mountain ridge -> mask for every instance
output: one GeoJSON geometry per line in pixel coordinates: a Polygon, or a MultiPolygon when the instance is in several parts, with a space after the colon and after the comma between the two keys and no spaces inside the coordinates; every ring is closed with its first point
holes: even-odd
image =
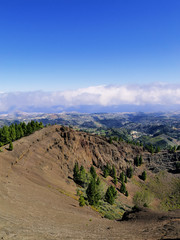
{"type": "MultiPolygon", "coordinates": [[[[80,165],[82,164],[88,170],[93,163],[96,168],[96,172],[101,171],[101,167],[108,162],[116,167],[118,174],[124,169],[133,164],[134,159],[137,155],[142,153],[142,147],[134,146],[124,142],[120,143],[115,142],[109,143],[106,138],[76,131],[70,128],[56,125],[44,128],[28,136],[14,142],[14,151],[8,151],[5,145],[0,155],[0,194],[1,226],[0,236],[3,239],[49,239],[100,239],[104,238],[109,239],[118,239],[121,234],[125,237],[137,239],[153,239],[153,232],[157,230],[157,226],[165,228],[165,222],[161,221],[161,226],[154,222],[150,224],[147,222],[143,227],[137,223],[133,224],[116,222],[101,218],[99,214],[93,210],[88,206],[82,208],[78,206],[76,191],[76,185],[73,180],[73,171],[74,163],[78,161],[80,165]],[[144,228],[148,232],[141,233],[144,228]],[[154,230],[152,231],[152,226],[154,226],[154,230]]],[[[171,220],[165,221],[172,224],[175,229],[179,229],[171,220]]],[[[127,202],[126,197],[121,196],[122,201],[127,202]]],[[[178,232],[173,232],[174,236],[178,236],[178,232]]],[[[159,229],[158,235],[163,236],[159,229]]],[[[128,187],[133,187],[129,181],[128,187]]],[[[131,202],[131,197],[129,197],[128,204],[131,202]]]]}

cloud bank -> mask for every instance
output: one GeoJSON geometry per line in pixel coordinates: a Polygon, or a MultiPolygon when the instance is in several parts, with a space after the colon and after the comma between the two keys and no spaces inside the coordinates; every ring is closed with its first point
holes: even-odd
{"type": "Polygon", "coordinates": [[[180,84],[154,84],[148,85],[136,85],[102,86],[93,86],[70,91],[42,92],[44,91],[26,92],[22,92],[0,93],[0,112],[26,111],[30,112],[39,111],[44,112],[42,111],[51,112],[53,108],[55,110],[60,112],[68,110],[81,109],[81,106],[93,107],[94,106],[99,106],[99,109],[108,109],[118,107],[119,111],[122,106],[123,112],[126,106],[134,107],[134,109],[141,109],[141,107],[150,106],[164,106],[164,108],[170,109],[175,106],[180,109],[180,84]]]}

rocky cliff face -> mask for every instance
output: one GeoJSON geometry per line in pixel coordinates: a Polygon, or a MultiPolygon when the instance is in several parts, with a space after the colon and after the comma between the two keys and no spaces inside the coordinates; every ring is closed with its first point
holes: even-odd
{"type": "Polygon", "coordinates": [[[105,138],[98,136],[87,134],[88,133],[74,131],[73,129],[56,125],[45,128],[29,136],[19,140],[14,143],[14,151],[0,154],[4,159],[8,158],[10,164],[14,167],[21,165],[21,169],[24,168],[23,174],[27,173],[32,170],[35,172],[37,167],[38,168],[45,172],[49,171],[55,168],[57,170],[57,174],[66,177],[69,175],[72,176],[73,168],[76,161],[87,169],[93,164],[99,168],[101,168],[108,163],[115,166],[118,174],[122,170],[126,171],[127,167],[134,166],[134,160],[136,156],[143,155],[143,161],[148,169],[152,170],[155,172],[166,169],[173,172],[175,169],[175,165],[176,161],[180,161],[180,151],[173,154],[164,151],[153,155],[147,152],[143,152],[142,147],[131,145],[124,142],[113,142],[111,145],[105,138]]]}
{"type": "Polygon", "coordinates": [[[160,171],[162,170],[166,170],[170,172],[175,173],[176,171],[176,162],[179,161],[180,161],[180,151],[178,151],[174,153],[170,153],[167,151],[163,151],[159,153],[157,153],[152,155],[148,153],[144,153],[144,159],[146,163],[147,168],[155,173],[160,171]]]}
{"type": "Polygon", "coordinates": [[[115,166],[118,171],[122,170],[126,170],[127,166],[133,165],[134,159],[136,156],[142,154],[143,148],[129,145],[123,142],[120,143],[114,142],[111,145],[105,138],[93,135],[88,134],[83,132],[78,132],[73,130],[66,127],[54,126],[55,134],[51,144],[47,149],[48,154],[53,153],[56,149],[57,153],[57,157],[61,163],[63,168],[64,163],[71,173],[74,165],[76,161],[88,168],[93,164],[97,167],[101,168],[108,163],[115,166]]]}
{"type": "Polygon", "coordinates": [[[163,170],[174,172],[176,168],[176,162],[180,160],[180,151],[174,153],[170,153],[167,151],[163,151],[159,153],[153,154],[153,155],[147,152],[144,152],[142,147],[139,147],[122,142],[118,143],[114,141],[110,144],[105,138],[98,136],[92,135],[82,132],[77,132],[71,129],[64,127],[56,127],[56,132],[58,133],[59,137],[56,139],[57,141],[54,147],[58,147],[63,150],[61,153],[61,159],[66,159],[69,164],[69,167],[72,171],[72,165],[77,161],[87,167],[89,167],[92,163],[96,166],[101,168],[108,163],[115,166],[118,172],[122,170],[126,170],[128,166],[133,166],[135,157],[142,155],[144,163],[149,170],[156,172],[163,170]],[[64,156],[62,155],[64,151],[64,156]]]}

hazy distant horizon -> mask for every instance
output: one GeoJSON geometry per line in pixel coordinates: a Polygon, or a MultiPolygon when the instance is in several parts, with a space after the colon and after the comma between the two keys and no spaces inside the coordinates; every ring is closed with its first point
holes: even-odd
{"type": "Polygon", "coordinates": [[[80,0],[76,1],[36,0],[27,1],[21,0],[8,0],[0,2],[0,84],[0,112],[27,111],[31,112],[40,110],[49,112],[60,111],[71,111],[76,110],[89,112],[96,111],[120,111],[126,109],[138,111],[151,111],[151,109],[162,109],[167,110],[180,109],[180,0],[152,0],[148,1],[140,0],[136,1],[132,0],[127,1],[117,0],[112,1],[108,0],[80,0]]]}
{"type": "Polygon", "coordinates": [[[82,113],[107,112],[136,112],[143,111],[141,112],[176,111],[180,110],[180,84],[175,84],[155,83],[150,85],[113,85],[92,86],[87,88],[83,88],[71,91],[61,91],[48,92],[40,91],[22,92],[0,93],[0,113],[12,113],[17,111],[30,112],[56,113],[65,111],[70,112],[76,111],[82,113]]]}

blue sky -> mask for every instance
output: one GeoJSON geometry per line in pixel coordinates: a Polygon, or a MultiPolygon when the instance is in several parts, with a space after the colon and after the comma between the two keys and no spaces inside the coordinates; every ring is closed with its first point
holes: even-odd
{"type": "Polygon", "coordinates": [[[0,92],[29,91],[41,90],[46,91],[63,91],[102,85],[149,84],[153,82],[173,83],[177,85],[180,81],[180,0],[81,0],[0,0],[0,92]]]}

